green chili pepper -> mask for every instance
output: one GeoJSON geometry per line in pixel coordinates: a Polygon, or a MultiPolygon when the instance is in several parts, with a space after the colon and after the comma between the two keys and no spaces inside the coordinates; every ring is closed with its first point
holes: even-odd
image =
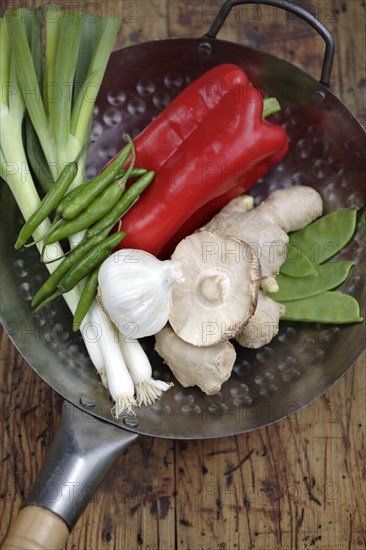
{"type": "Polygon", "coordinates": [[[77,197],[81,190],[81,189],[85,189],[89,184],[91,182],[85,182],[76,187],[70,191],[66,194],[65,195],[59,203],[56,208],[56,214],[60,217],[62,217],[63,212],[67,205],[77,197]]]}
{"type": "Polygon", "coordinates": [[[92,304],[97,292],[98,282],[98,275],[100,266],[98,266],[88,277],[80,297],[76,310],[74,314],[73,323],[73,331],[76,332],[78,331],[83,320],[88,311],[92,304]]]}
{"type": "Polygon", "coordinates": [[[363,320],[360,315],[359,304],[352,296],[336,291],[328,291],[306,299],[290,301],[285,304],[286,310],[280,320],[292,321],[313,322],[335,324],[345,324],[362,322],[363,320]]]}
{"type": "Polygon", "coordinates": [[[338,210],[322,217],[312,223],[303,229],[295,232],[290,235],[290,243],[303,253],[315,264],[321,264],[339,252],[351,239],[355,231],[356,226],[357,208],[352,207],[338,210]]]}
{"type": "Polygon", "coordinates": [[[70,290],[88,274],[105,260],[116,246],[118,246],[126,235],[125,231],[121,231],[113,234],[105,238],[97,245],[92,249],[88,250],[83,259],[72,267],[61,280],[58,285],[59,290],[63,293],[67,292],[70,290]]]}
{"type": "MultiPolygon", "coordinates": [[[[124,191],[126,183],[133,169],[135,160],[135,150],[131,141],[132,158],[129,167],[125,172],[123,177],[114,180],[101,192],[96,196],[92,202],[73,219],[63,221],[63,223],[54,227],[54,231],[47,232],[46,244],[51,244],[64,238],[69,237],[78,232],[86,229],[95,222],[105,215],[108,211],[112,209],[115,204],[122,195],[124,191]]],[[[65,209],[79,201],[78,197],[68,205],[65,209]]]]}
{"type": "MultiPolygon", "coordinates": [[[[91,180],[80,185],[67,193],[59,203],[56,209],[56,213],[62,216],[63,211],[69,203],[75,199],[81,191],[87,189],[85,188],[95,181],[91,180]]],[[[122,169],[116,176],[113,181],[118,180],[122,177],[128,173],[128,179],[132,179],[138,177],[140,177],[145,174],[147,170],[143,168],[133,168],[129,173],[129,169],[122,169]]]]}
{"type": "Polygon", "coordinates": [[[66,273],[59,282],[57,286],[57,291],[42,302],[37,308],[37,310],[56,298],[61,295],[70,291],[86,276],[104,261],[118,244],[122,241],[126,234],[126,233],[122,231],[113,234],[106,238],[105,238],[98,244],[86,252],[80,261],[74,263],[70,269],[66,273]]]}
{"type": "Polygon", "coordinates": [[[74,219],[65,221],[51,232],[46,240],[46,244],[52,244],[64,238],[69,237],[78,232],[86,229],[92,224],[101,218],[110,211],[118,200],[123,194],[126,182],[126,176],[117,181],[113,181],[99,196],[94,199],[87,209],[83,211],[74,219]]]}
{"type": "Polygon", "coordinates": [[[111,210],[89,228],[86,234],[87,237],[97,234],[109,227],[113,227],[125,212],[131,207],[141,194],[153,180],[155,175],[155,171],[149,171],[127,189],[119,200],[111,210]]]}
{"type": "Polygon", "coordinates": [[[71,251],[52,273],[35,295],[32,301],[32,306],[36,306],[56,289],[57,285],[62,278],[72,266],[80,261],[90,249],[94,248],[100,242],[106,237],[102,234],[98,234],[88,239],[83,241],[71,251]]]}
{"type": "MultiPolygon", "coordinates": [[[[142,168],[135,168],[134,166],[130,172],[128,178],[129,179],[138,178],[146,174],[147,170],[148,169],[142,168]]],[[[128,171],[128,169],[124,169],[119,172],[121,173],[117,175],[116,178],[117,179],[121,176],[125,175],[128,171]]]]}
{"type": "Polygon", "coordinates": [[[133,144],[131,140],[130,142],[107,168],[96,177],[83,186],[79,186],[77,189],[78,193],[74,196],[73,200],[69,200],[65,206],[61,207],[62,217],[65,219],[73,219],[91,204],[93,200],[101,194],[115,178],[127,160],[130,153],[133,148],[133,144]]]}
{"type": "Polygon", "coordinates": [[[295,277],[302,277],[315,276],[317,275],[317,271],[314,265],[307,256],[304,255],[293,243],[289,243],[287,250],[287,254],[285,262],[282,265],[280,269],[280,273],[288,276],[295,277]]]}
{"type": "Polygon", "coordinates": [[[320,294],[325,291],[333,289],[339,286],[346,280],[354,262],[350,261],[334,262],[317,266],[317,276],[310,276],[298,278],[280,274],[276,278],[279,288],[278,292],[268,294],[271,298],[279,302],[284,302],[302,299],[320,294]]]}
{"type": "Polygon", "coordinates": [[[57,179],[43,199],[39,207],[27,221],[20,231],[18,238],[15,244],[15,249],[21,248],[31,236],[35,230],[49,215],[55,208],[58,203],[64,195],[76,176],[78,171],[78,165],[77,160],[66,165],[57,179]]]}

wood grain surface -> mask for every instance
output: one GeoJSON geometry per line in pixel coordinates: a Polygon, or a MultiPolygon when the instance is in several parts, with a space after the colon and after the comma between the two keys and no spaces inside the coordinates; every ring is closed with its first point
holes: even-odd
{"type": "MultiPolygon", "coordinates": [[[[209,441],[175,442],[142,437],[117,463],[78,522],[67,544],[67,549],[90,550],[164,550],[305,549],[340,550],[365,548],[365,451],[366,383],[364,354],[346,376],[317,401],[295,415],[272,426],[241,436],[209,441]]],[[[0,540],[4,537],[31,487],[60,420],[61,400],[25,363],[3,332],[1,342],[1,407],[0,439],[1,443],[0,540]]],[[[221,2],[213,1],[147,0],[92,2],[74,1],[52,2],[100,13],[113,13],[125,20],[117,46],[171,36],[198,36],[206,32],[221,2]]],[[[303,23],[271,7],[239,6],[232,11],[220,37],[256,47],[288,60],[315,76],[319,77],[323,51],[322,41],[303,23]]],[[[366,124],[366,57],[365,2],[360,0],[336,1],[301,1],[334,32],[337,47],[331,87],[360,119],[366,124]]],[[[1,8],[40,5],[40,1],[19,2],[1,1],[1,8]]]]}

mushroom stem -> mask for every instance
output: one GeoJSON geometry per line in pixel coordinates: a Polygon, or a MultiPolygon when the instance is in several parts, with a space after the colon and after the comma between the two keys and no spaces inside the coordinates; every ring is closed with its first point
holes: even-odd
{"type": "Polygon", "coordinates": [[[199,298],[208,305],[216,306],[223,303],[227,297],[228,293],[230,290],[230,280],[227,274],[221,273],[208,273],[204,272],[198,285],[197,292],[199,298]]]}

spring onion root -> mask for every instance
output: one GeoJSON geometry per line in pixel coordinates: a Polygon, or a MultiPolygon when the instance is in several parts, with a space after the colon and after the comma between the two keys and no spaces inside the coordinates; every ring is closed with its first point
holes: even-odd
{"type": "Polygon", "coordinates": [[[124,359],[135,386],[137,406],[150,405],[160,398],[163,392],[167,391],[174,384],[164,382],[160,380],[156,380],[152,378],[152,370],[150,362],[141,345],[138,340],[125,337],[119,332],[119,341],[124,359]]]}

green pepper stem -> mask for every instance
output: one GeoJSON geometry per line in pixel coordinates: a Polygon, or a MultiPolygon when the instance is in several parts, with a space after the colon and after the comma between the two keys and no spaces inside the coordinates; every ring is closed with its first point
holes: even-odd
{"type": "Polygon", "coordinates": [[[59,220],[53,222],[49,230],[44,233],[39,239],[35,240],[28,244],[24,244],[25,249],[35,245],[48,238],[53,232],[55,230],[65,221],[62,219],[57,219],[59,220]]]}
{"type": "Polygon", "coordinates": [[[280,111],[281,107],[277,99],[273,97],[268,97],[270,98],[265,98],[263,102],[263,109],[262,118],[264,119],[270,116],[270,115],[280,111]]]}
{"type": "Polygon", "coordinates": [[[75,163],[78,164],[82,156],[86,151],[92,143],[94,143],[95,142],[91,139],[85,143],[79,152],[74,161],[69,164],[75,163]]]}
{"type": "MultiPolygon", "coordinates": [[[[70,254],[71,250],[51,260],[49,260],[45,261],[44,258],[43,253],[43,249],[42,251],[42,256],[41,260],[43,264],[49,264],[54,262],[59,261],[65,258],[70,254]]],[[[47,246],[46,244],[45,247],[47,246]]]]}

